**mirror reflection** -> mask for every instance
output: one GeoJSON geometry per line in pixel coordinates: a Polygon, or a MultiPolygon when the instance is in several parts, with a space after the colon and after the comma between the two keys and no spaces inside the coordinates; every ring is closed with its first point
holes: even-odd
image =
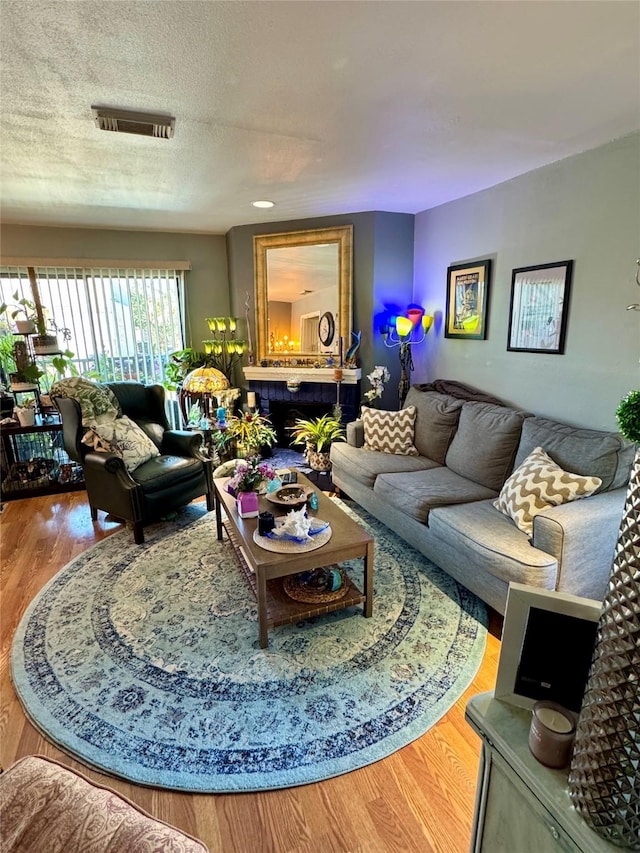
{"type": "Polygon", "coordinates": [[[277,360],[283,357],[306,356],[339,356],[340,340],[350,334],[352,290],[351,267],[351,226],[343,227],[254,237],[257,319],[257,355],[260,360],[277,360]]]}

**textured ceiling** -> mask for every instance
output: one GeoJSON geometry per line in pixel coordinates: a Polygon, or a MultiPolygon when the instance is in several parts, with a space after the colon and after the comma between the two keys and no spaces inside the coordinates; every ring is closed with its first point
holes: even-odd
{"type": "Polygon", "coordinates": [[[3,222],[195,231],[223,233],[235,225],[371,210],[417,213],[640,129],[640,2],[402,2],[340,2],[145,0],[139,2],[4,0],[0,3],[1,73],[1,189],[3,222]],[[92,104],[170,113],[176,118],[175,137],[169,141],[100,132],[93,123],[92,104]],[[277,202],[272,211],[258,211],[249,203],[263,197],[277,202]]]}

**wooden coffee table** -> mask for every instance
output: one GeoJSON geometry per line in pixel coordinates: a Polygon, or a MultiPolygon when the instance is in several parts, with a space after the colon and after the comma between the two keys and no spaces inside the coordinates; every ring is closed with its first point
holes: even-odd
{"type": "MultiPolygon", "coordinates": [[[[318,509],[314,511],[307,508],[309,515],[330,523],[332,531],[331,540],[315,550],[298,553],[277,553],[263,549],[253,541],[253,534],[257,527],[258,518],[243,519],[237,514],[235,498],[225,490],[229,478],[218,478],[214,481],[217,539],[223,540],[223,525],[234,548],[238,562],[257,598],[260,648],[268,647],[268,629],[355,605],[363,604],[364,617],[372,616],[374,539],[327,497],[318,490],[318,509]],[[347,577],[348,591],[341,599],[325,603],[304,603],[293,600],[283,590],[282,577],[343,562],[360,557],[364,562],[364,589],[363,593],[347,577]],[[223,506],[225,511],[224,520],[222,513],[223,506]]],[[[287,511],[260,496],[260,512],[271,511],[276,517],[286,515],[287,511]]],[[[298,472],[298,483],[314,487],[305,476],[298,472]]]]}

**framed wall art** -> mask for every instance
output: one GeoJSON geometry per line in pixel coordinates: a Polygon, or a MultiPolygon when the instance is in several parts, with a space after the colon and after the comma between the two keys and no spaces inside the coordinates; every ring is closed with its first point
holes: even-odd
{"type": "Polygon", "coordinates": [[[573,261],[569,260],[540,265],[513,269],[512,278],[507,351],[559,354],[564,354],[573,261]]]}
{"type": "Polygon", "coordinates": [[[487,331],[487,315],[491,261],[489,259],[472,263],[459,264],[448,267],[447,276],[447,292],[445,330],[445,337],[465,339],[486,339],[487,331]]]}

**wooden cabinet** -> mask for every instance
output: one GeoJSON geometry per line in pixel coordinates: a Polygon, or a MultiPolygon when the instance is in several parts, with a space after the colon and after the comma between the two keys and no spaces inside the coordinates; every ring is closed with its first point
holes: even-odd
{"type": "Polygon", "coordinates": [[[47,494],[84,489],[84,484],[81,467],[70,459],[64,449],[61,423],[58,417],[52,416],[45,420],[38,416],[33,426],[22,427],[17,424],[0,425],[1,473],[1,500],[9,500],[47,494]]]}
{"type": "Polygon", "coordinates": [[[490,692],[473,697],[466,707],[466,720],[483,740],[471,846],[472,853],[597,853],[621,849],[599,837],[574,810],[567,787],[568,768],[553,771],[539,763],[529,751],[528,740],[531,712],[494,699],[490,692]]]}

